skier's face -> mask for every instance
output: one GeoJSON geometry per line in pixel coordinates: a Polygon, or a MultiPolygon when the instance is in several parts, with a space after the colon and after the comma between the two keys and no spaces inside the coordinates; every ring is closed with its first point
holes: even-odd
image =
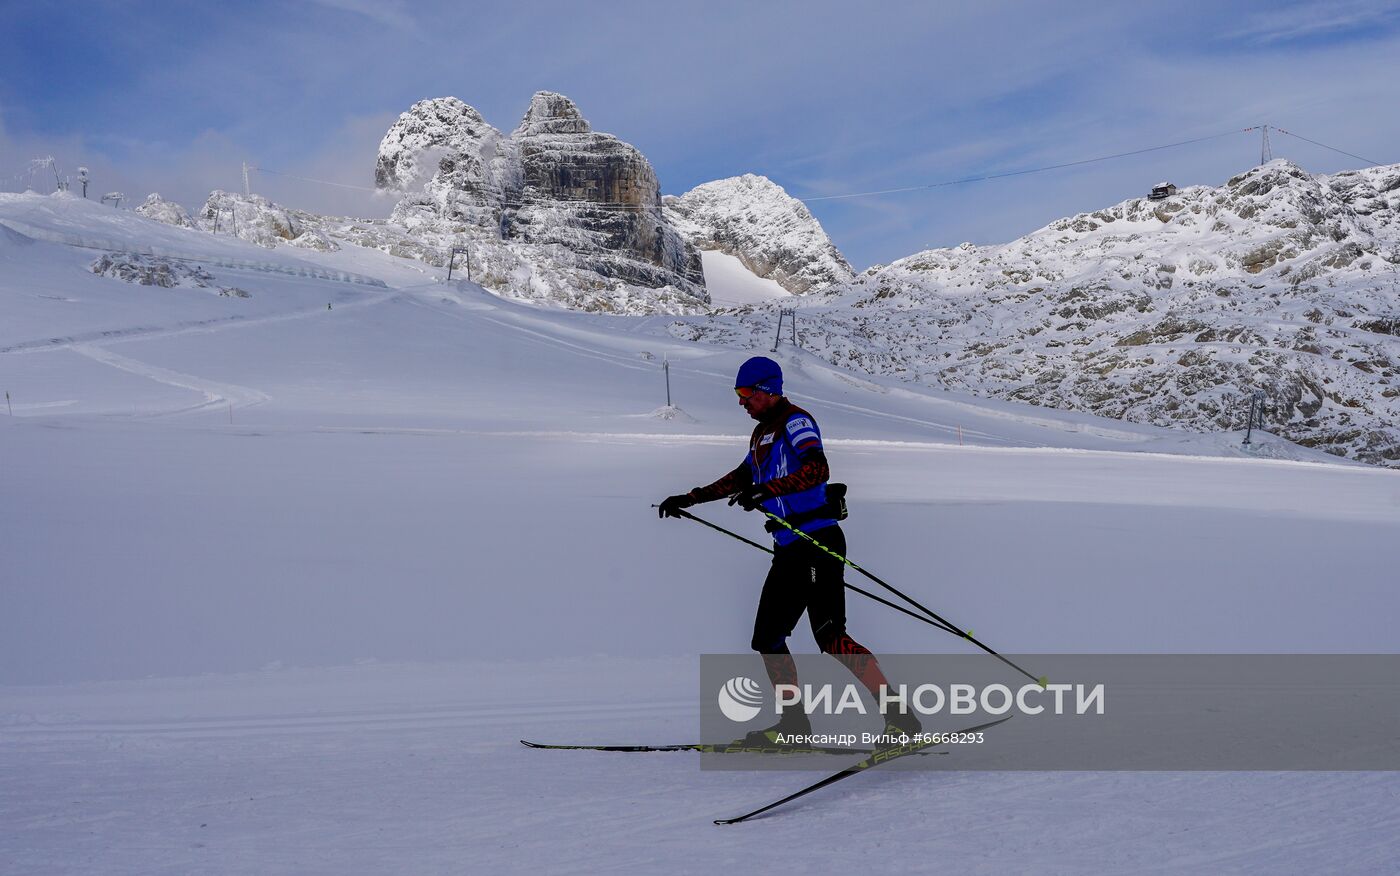
{"type": "Polygon", "coordinates": [[[740,396],[739,403],[754,420],[762,420],[766,413],[776,405],[780,397],[760,390],[754,390],[746,397],[740,396]]]}

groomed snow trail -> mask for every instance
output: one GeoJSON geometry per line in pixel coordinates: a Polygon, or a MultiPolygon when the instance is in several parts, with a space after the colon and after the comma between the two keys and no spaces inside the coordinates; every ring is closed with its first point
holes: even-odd
{"type": "MultiPolygon", "coordinates": [[[[1398,852],[1400,779],[1390,773],[961,773],[952,754],[932,773],[871,772],[755,822],[722,829],[712,824],[793,791],[811,774],[701,772],[694,757],[526,750],[516,741],[685,742],[697,734],[696,654],[745,652],[766,556],[689,522],[657,520],[653,502],[727,472],[743,457],[749,426],[731,390],[735,366],[754,351],[678,342],[663,319],[625,319],[520,307],[467,284],[428,283],[384,254],[346,251],[297,257],[401,280],[393,290],[257,271],[250,300],[129,285],[90,273],[90,253],[23,240],[0,251],[4,390],[15,393],[15,417],[0,417],[0,872],[21,874],[700,873],[728,872],[1199,873],[1391,872],[1398,852]],[[665,360],[679,417],[663,420],[665,360]]],[[[834,370],[788,345],[779,349],[792,396],[819,417],[836,479],[851,483],[850,556],[1005,652],[1385,652],[1394,648],[1400,473],[1344,465],[1266,437],[1244,452],[1236,435],[1197,436],[942,392],[834,370]]],[[[207,243],[230,261],[282,258],[234,240],[198,238],[88,205],[15,198],[31,221],[131,245],[207,243]]],[[[965,644],[854,596],[847,609],[851,632],[879,653],[961,651],[965,644]]],[[[720,503],[696,512],[758,539],[758,522],[720,503]]],[[[810,632],[799,625],[792,649],[813,652],[810,632]]]]}

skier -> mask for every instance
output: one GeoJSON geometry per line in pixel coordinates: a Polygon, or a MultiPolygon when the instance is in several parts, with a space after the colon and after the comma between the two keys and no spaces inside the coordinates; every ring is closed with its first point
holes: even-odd
{"type": "MultiPolygon", "coordinates": [[[[842,556],[846,551],[845,538],[826,496],[829,470],[815,418],[783,396],[783,378],[779,363],[760,355],[746,360],[737,373],[735,388],[741,406],[756,421],[747,456],[738,467],[711,484],[666,498],[659,506],[659,517],[680,517],[681,509],[727,497],[747,511],[763,508],[842,556]]],[[[873,654],[849,635],[845,629],[844,564],[778,523],[770,520],[765,526],[775,536],[773,559],[758,602],[751,647],[761,655],[771,684],[797,685],[797,671],[786,641],[805,610],[818,648],[840,661],[879,701],[880,689],[889,684],[873,654]]],[[[750,732],[743,741],[746,745],[766,747],[776,744],[779,736],[811,734],[809,719],[801,708],[784,709],[775,726],[750,732]]],[[[885,738],[922,732],[917,717],[901,708],[893,708],[886,715],[885,738]]]]}

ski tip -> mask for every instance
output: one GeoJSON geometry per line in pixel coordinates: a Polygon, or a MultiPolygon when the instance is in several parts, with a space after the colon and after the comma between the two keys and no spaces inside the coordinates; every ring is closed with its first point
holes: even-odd
{"type": "Polygon", "coordinates": [[[713,823],[717,825],[729,825],[741,822],[745,819],[742,818],[735,818],[731,819],[716,819],[713,823]]]}
{"type": "Polygon", "coordinates": [[[540,744],[529,741],[521,739],[519,740],[521,744],[527,747],[534,748],[539,748],[544,747],[540,744]]]}

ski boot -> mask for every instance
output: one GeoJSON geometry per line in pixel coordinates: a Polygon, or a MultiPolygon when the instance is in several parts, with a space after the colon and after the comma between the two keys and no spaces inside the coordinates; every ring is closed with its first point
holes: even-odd
{"type": "Polygon", "coordinates": [[[923,731],[923,727],[917,716],[911,712],[892,708],[885,716],[885,726],[879,742],[876,746],[876,750],[898,748],[904,745],[919,743],[919,736],[923,731]],[[907,742],[897,741],[905,737],[909,738],[907,742]]]}
{"type": "Polygon", "coordinates": [[[783,751],[801,750],[811,748],[810,743],[803,741],[779,741],[779,737],[788,738],[794,735],[807,736],[811,734],[810,722],[805,712],[790,709],[783,712],[779,721],[771,727],[752,731],[731,743],[733,747],[747,750],[764,751],[778,750],[783,751]]]}

